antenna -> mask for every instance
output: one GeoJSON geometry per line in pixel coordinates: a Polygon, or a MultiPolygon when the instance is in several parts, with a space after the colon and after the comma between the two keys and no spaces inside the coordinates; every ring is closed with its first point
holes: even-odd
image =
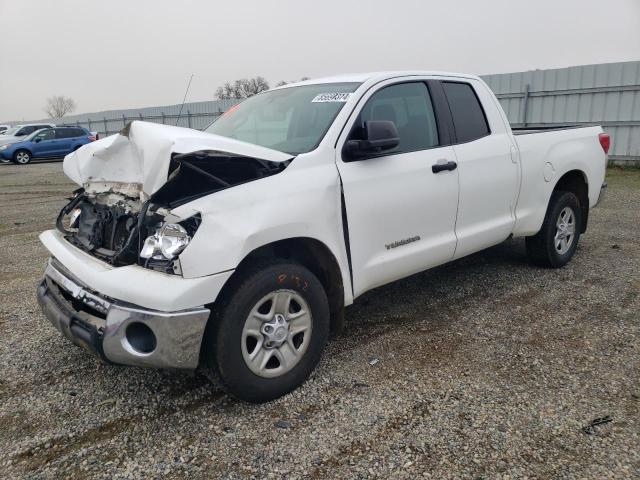
{"type": "Polygon", "coordinates": [[[179,119],[181,115],[181,114],[190,86],[191,82],[193,78],[194,74],[192,73],[187,86],[182,103],[180,107],[179,113],[177,118],[176,121],[176,127],[178,124],[179,119]]]}

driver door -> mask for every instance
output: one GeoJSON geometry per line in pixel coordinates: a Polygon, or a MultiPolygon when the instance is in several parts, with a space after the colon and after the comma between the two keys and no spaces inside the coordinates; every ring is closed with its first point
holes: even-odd
{"type": "Polygon", "coordinates": [[[456,168],[441,170],[432,166],[446,164],[455,165],[455,154],[448,141],[446,126],[438,124],[433,102],[426,81],[414,81],[399,83],[386,83],[366,95],[361,102],[362,107],[354,112],[338,142],[337,165],[342,180],[353,274],[354,297],[372,288],[452,260],[456,246],[455,226],[458,201],[458,172],[456,168]],[[398,131],[399,145],[393,151],[355,160],[342,148],[348,140],[362,140],[363,123],[370,120],[394,121],[398,131]]]}
{"type": "Polygon", "coordinates": [[[55,148],[55,137],[53,129],[47,129],[37,134],[32,140],[32,153],[34,157],[43,157],[51,155],[55,148]]]}

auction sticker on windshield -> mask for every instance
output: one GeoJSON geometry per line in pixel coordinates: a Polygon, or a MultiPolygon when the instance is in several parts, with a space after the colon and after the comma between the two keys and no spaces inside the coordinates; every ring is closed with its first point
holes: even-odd
{"type": "Polygon", "coordinates": [[[318,95],[312,99],[312,103],[337,102],[345,102],[349,99],[352,94],[351,93],[337,92],[332,93],[322,93],[318,95]]]}

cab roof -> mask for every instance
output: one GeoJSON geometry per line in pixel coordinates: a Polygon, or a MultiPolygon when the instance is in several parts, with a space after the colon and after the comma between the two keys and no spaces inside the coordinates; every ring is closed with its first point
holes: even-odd
{"type": "Polygon", "coordinates": [[[439,76],[472,79],[479,79],[477,75],[437,71],[383,71],[379,72],[355,73],[347,74],[343,74],[313,79],[287,84],[276,88],[285,88],[293,86],[321,84],[326,83],[377,83],[382,81],[399,77],[416,76],[439,76]]]}

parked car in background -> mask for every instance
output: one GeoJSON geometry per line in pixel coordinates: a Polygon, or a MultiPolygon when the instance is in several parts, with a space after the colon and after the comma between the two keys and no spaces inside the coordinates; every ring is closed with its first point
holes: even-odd
{"type": "Polygon", "coordinates": [[[27,164],[34,158],[62,157],[86,144],[96,140],[95,135],[84,127],[57,127],[38,130],[25,138],[4,145],[0,145],[0,159],[5,162],[12,161],[18,164],[27,164]]]}
{"type": "Polygon", "coordinates": [[[37,124],[29,124],[17,125],[4,131],[0,137],[0,145],[2,145],[10,143],[14,143],[15,141],[24,139],[27,136],[38,130],[45,128],[52,128],[56,126],[55,124],[39,123],[37,124]]]}
{"type": "Polygon", "coordinates": [[[0,135],[3,135],[5,131],[6,131],[12,127],[10,125],[2,124],[0,126],[0,135]]]}

